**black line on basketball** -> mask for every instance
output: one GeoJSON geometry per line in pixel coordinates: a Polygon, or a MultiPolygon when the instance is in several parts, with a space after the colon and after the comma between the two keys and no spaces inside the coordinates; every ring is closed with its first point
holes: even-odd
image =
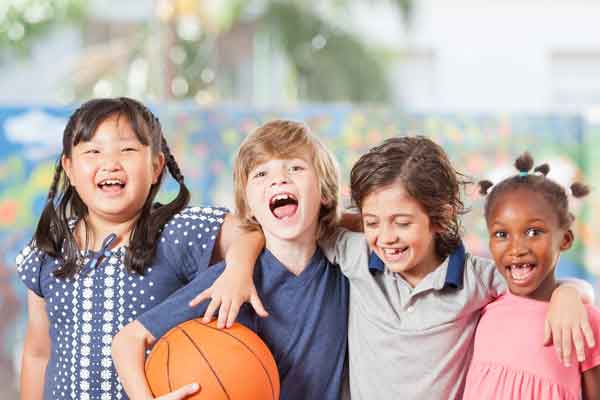
{"type": "Polygon", "coordinates": [[[167,378],[168,382],[169,392],[172,392],[173,390],[171,381],[170,370],[170,345],[168,341],[166,340],[165,340],[167,348],[167,364],[166,362],[167,378]]]}
{"type": "Polygon", "coordinates": [[[230,397],[224,385],[221,381],[215,370],[212,366],[207,358],[202,351],[196,344],[188,333],[180,326],[179,325],[178,329],[181,330],[188,339],[201,355],[214,375],[217,381],[222,389],[228,400],[230,400],[230,397]]]}
{"type": "Polygon", "coordinates": [[[269,382],[272,394],[272,399],[275,400],[275,396],[273,384],[270,376],[265,366],[262,361],[252,349],[244,342],[240,339],[222,329],[215,328],[211,326],[201,323],[196,320],[192,320],[192,322],[199,324],[213,330],[215,330],[225,334],[233,338],[237,341],[241,343],[249,352],[253,354],[260,364],[264,371],[266,375],[269,382]]]}

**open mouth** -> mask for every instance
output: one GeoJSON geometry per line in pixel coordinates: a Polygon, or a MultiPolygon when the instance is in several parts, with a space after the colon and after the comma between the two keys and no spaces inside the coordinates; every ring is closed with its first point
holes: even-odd
{"type": "Polygon", "coordinates": [[[386,260],[386,261],[391,262],[397,262],[403,259],[407,254],[409,247],[407,246],[408,247],[396,248],[381,248],[381,249],[386,260]]]}
{"type": "Polygon", "coordinates": [[[113,192],[121,190],[126,186],[125,182],[119,179],[107,179],[100,181],[97,185],[98,188],[102,190],[102,191],[113,192]]]}
{"type": "Polygon", "coordinates": [[[520,282],[526,281],[531,275],[536,267],[536,264],[530,263],[519,263],[515,264],[511,264],[506,267],[513,281],[520,282]]]}
{"type": "Polygon", "coordinates": [[[269,207],[272,213],[276,218],[281,219],[293,216],[296,212],[298,207],[298,201],[295,196],[289,193],[280,193],[270,198],[269,207]]]}

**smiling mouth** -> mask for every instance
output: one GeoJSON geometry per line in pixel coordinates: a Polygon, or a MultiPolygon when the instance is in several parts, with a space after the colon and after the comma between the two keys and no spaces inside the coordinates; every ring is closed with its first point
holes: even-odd
{"type": "Polygon", "coordinates": [[[98,188],[104,191],[116,191],[124,188],[125,186],[125,182],[119,179],[107,179],[100,181],[97,185],[98,188]]]}
{"type": "Polygon", "coordinates": [[[510,275],[513,281],[520,282],[526,281],[531,275],[537,265],[532,263],[518,263],[512,264],[507,266],[506,268],[510,275]]]}
{"type": "Polygon", "coordinates": [[[298,200],[292,194],[286,193],[282,193],[273,196],[270,200],[269,205],[271,212],[276,218],[281,219],[293,216],[297,210],[298,206],[298,200]]]}
{"type": "Polygon", "coordinates": [[[400,257],[404,256],[409,248],[408,245],[407,247],[401,248],[381,248],[382,251],[386,259],[393,260],[400,257]]]}

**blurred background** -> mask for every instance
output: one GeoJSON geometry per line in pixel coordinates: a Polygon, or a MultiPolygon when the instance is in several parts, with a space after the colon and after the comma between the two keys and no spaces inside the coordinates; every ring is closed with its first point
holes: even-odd
{"type": "MultiPolygon", "coordinates": [[[[469,177],[497,180],[513,173],[512,161],[527,149],[538,162],[550,162],[553,177],[565,185],[581,179],[596,189],[591,196],[573,204],[577,243],[560,261],[559,275],[576,276],[596,284],[600,268],[600,195],[596,184],[600,177],[600,64],[600,2],[589,0],[411,0],[335,0],[305,1],[281,0],[1,0],[0,13],[0,399],[16,399],[19,363],[26,316],[25,289],[15,274],[14,256],[30,239],[45,200],[55,161],[61,150],[62,131],[68,117],[78,104],[93,97],[130,95],[147,103],[159,116],[168,139],[192,189],[194,204],[219,204],[232,206],[231,169],[233,155],[242,138],[260,124],[275,117],[305,121],[334,152],[342,168],[347,203],[349,169],[362,153],[385,138],[405,134],[426,134],[444,146],[453,162],[469,177]]],[[[472,252],[485,255],[487,245],[480,200],[472,187],[464,195],[472,211],[465,218],[465,239],[472,252]]],[[[161,196],[173,196],[176,184],[167,179],[161,196]]]]}

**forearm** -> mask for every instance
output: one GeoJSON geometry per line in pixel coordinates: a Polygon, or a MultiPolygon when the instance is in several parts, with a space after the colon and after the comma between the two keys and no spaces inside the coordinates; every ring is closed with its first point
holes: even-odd
{"type": "Polygon", "coordinates": [[[147,383],[144,371],[145,351],[150,341],[153,339],[145,329],[139,322],[134,321],[123,328],[114,338],[112,344],[112,356],[115,366],[124,389],[131,400],[140,400],[153,399],[153,396],[147,383]]]}
{"type": "Polygon", "coordinates": [[[250,232],[244,232],[240,233],[239,240],[233,242],[227,251],[225,256],[225,260],[227,268],[233,267],[241,269],[241,272],[251,276],[253,272],[256,262],[265,245],[265,239],[262,231],[254,231],[250,232]]]}
{"type": "Polygon", "coordinates": [[[20,381],[21,391],[20,395],[21,400],[42,400],[43,398],[44,381],[45,373],[48,361],[48,356],[35,355],[30,353],[26,347],[23,352],[21,375],[20,381]]]}

